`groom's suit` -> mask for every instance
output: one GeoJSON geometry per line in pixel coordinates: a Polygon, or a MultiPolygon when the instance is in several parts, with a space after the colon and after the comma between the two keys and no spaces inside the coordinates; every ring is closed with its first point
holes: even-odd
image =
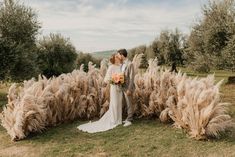
{"type": "Polygon", "coordinates": [[[124,74],[125,83],[123,89],[123,101],[127,106],[127,113],[128,115],[126,119],[128,121],[132,121],[133,119],[133,100],[132,102],[133,97],[133,93],[135,89],[134,80],[134,67],[132,63],[132,62],[127,59],[122,63],[121,69],[124,74]],[[131,95],[127,95],[127,91],[130,91],[131,93],[131,95]]]}

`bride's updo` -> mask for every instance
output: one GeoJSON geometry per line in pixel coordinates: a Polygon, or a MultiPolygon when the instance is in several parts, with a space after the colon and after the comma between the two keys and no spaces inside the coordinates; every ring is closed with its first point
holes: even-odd
{"type": "Polygon", "coordinates": [[[115,64],[115,58],[116,54],[113,54],[109,60],[111,64],[115,64]]]}

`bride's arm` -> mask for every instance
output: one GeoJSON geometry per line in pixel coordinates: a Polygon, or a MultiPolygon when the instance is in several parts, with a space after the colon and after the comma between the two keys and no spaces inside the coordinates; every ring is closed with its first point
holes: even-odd
{"type": "Polygon", "coordinates": [[[104,78],[104,82],[107,84],[110,83],[111,77],[111,67],[113,66],[109,66],[105,76],[104,78]]]}

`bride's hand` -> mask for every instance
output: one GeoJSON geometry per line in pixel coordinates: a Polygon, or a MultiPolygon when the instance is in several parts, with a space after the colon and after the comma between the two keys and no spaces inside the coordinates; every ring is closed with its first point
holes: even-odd
{"type": "Polygon", "coordinates": [[[126,94],[129,96],[131,96],[131,94],[130,90],[127,90],[126,94]]]}

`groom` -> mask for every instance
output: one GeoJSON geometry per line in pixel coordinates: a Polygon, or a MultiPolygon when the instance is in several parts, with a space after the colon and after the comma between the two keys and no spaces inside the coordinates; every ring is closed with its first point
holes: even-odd
{"type": "Polygon", "coordinates": [[[127,50],[125,49],[121,49],[117,51],[119,59],[120,59],[122,63],[121,70],[124,74],[125,82],[123,90],[123,100],[124,102],[127,106],[127,113],[128,115],[125,121],[124,122],[124,127],[129,126],[132,124],[133,118],[133,106],[132,102],[134,89],[135,89],[134,80],[134,67],[131,61],[128,60],[127,55],[127,50]]]}

